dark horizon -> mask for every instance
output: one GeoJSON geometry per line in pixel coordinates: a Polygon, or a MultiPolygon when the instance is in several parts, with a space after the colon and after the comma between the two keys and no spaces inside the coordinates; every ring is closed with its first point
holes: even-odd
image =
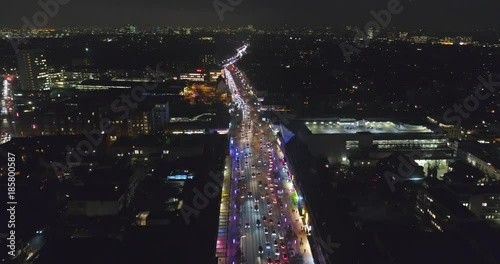
{"type": "MultiPolygon", "coordinates": [[[[147,0],[139,2],[127,0],[121,1],[107,1],[103,3],[96,0],[69,0],[67,4],[61,5],[58,12],[54,16],[49,18],[47,27],[117,27],[129,24],[140,26],[185,26],[230,27],[247,25],[251,24],[259,28],[279,27],[286,24],[292,27],[305,27],[330,26],[334,28],[342,28],[348,25],[363,26],[374,19],[369,11],[379,11],[387,8],[389,1],[383,0],[371,1],[365,0],[353,2],[331,3],[309,2],[306,6],[297,1],[265,3],[241,0],[239,5],[235,6],[233,11],[225,11],[222,22],[213,6],[214,1],[191,0],[175,3],[153,0],[147,0]]],[[[436,3],[415,2],[410,0],[398,1],[403,8],[401,13],[393,15],[389,24],[390,27],[444,31],[473,31],[477,29],[500,28],[500,21],[495,20],[495,12],[500,6],[498,2],[492,3],[485,0],[471,2],[463,0],[455,1],[447,0],[436,3]]],[[[0,18],[0,26],[18,28],[23,26],[23,16],[31,21],[34,14],[42,9],[37,2],[27,3],[11,0],[4,2],[3,9],[9,11],[0,18]]],[[[228,2],[220,0],[220,4],[228,2]]]]}

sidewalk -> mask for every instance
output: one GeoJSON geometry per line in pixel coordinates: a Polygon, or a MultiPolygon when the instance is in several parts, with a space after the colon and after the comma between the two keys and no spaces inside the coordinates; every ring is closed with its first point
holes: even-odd
{"type": "Polygon", "coordinates": [[[295,251],[297,255],[302,255],[303,257],[303,263],[306,264],[314,264],[314,259],[312,255],[311,248],[307,234],[303,232],[300,228],[301,222],[300,217],[297,212],[297,210],[296,209],[293,217],[294,218],[292,218],[294,222],[291,225],[294,232],[297,236],[298,237],[296,245],[292,244],[294,247],[295,251]],[[295,223],[296,219],[299,219],[299,224],[295,223]],[[305,248],[306,252],[304,254],[304,250],[305,248]]]}
{"type": "Polygon", "coordinates": [[[227,262],[227,257],[231,254],[231,250],[229,248],[229,236],[228,238],[229,229],[228,231],[229,225],[228,221],[229,219],[231,210],[230,205],[230,191],[232,168],[232,163],[231,156],[226,156],[225,167],[223,174],[223,179],[221,191],[221,197],[219,215],[218,234],[216,246],[216,255],[219,259],[219,263],[223,264],[227,262]]]}
{"type": "Polygon", "coordinates": [[[284,183],[284,198],[287,202],[292,207],[293,211],[292,216],[290,220],[290,224],[293,231],[298,237],[296,245],[292,243],[292,244],[297,255],[302,255],[304,264],[314,264],[314,259],[312,255],[311,248],[308,237],[306,233],[300,229],[302,226],[302,221],[298,213],[296,205],[291,204],[292,198],[288,189],[291,187],[291,183],[284,183]],[[302,244],[300,242],[302,238],[302,244]],[[306,251],[304,254],[304,248],[306,251]]]}

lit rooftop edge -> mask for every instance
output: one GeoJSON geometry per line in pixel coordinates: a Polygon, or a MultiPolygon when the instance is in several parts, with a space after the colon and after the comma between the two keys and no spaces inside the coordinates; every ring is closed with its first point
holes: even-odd
{"type": "Polygon", "coordinates": [[[333,121],[309,121],[303,122],[312,134],[352,134],[360,132],[379,133],[428,133],[432,133],[432,131],[426,127],[421,125],[413,125],[401,123],[395,123],[391,121],[370,121],[360,120],[340,121],[337,120],[333,121]]]}

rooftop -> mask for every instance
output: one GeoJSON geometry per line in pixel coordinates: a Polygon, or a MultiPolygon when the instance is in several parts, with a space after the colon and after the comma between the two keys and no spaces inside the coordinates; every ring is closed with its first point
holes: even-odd
{"type": "Polygon", "coordinates": [[[431,232],[391,232],[389,231],[376,234],[376,238],[390,256],[393,263],[403,263],[407,264],[414,263],[421,263],[425,262],[434,263],[488,263],[478,251],[472,250],[465,239],[453,233],[431,232]]]}
{"type": "Polygon", "coordinates": [[[115,189],[110,186],[83,186],[77,188],[71,193],[70,198],[71,201],[115,201],[119,199],[123,194],[125,190],[125,185],[121,188],[117,188],[115,189]]]}
{"type": "Polygon", "coordinates": [[[476,218],[476,216],[458,201],[457,197],[448,189],[444,188],[434,187],[436,188],[429,188],[425,189],[432,197],[433,199],[438,201],[441,205],[448,209],[450,213],[457,217],[461,219],[469,219],[471,220],[476,218]]]}
{"type": "Polygon", "coordinates": [[[397,123],[390,121],[373,121],[349,119],[329,119],[331,120],[311,121],[304,121],[306,126],[312,134],[352,134],[361,132],[376,133],[394,133],[392,134],[401,133],[432,133],[432,131],[426,127],[421,125],[413,125],[401,123],[397,123]]]}
{"type": "Polygon", "coordinates": [[[120,137],[113,143],[112,147],[127,147],[131,148],[134,146],[143,147],[156,146],[161,147],[162,145],[166,145],[166,137],[164,136],[148,135],[140,135],[142,136],[130,137],[120,137]]]}
{"type": "Polygon", "coordinates": [[[473,155],[487,163],[492,166],[496,168],[500,168],[500,143],[492,144],[483,144],[473,141],[463,141],[459,143],[459,149],[460,149],[473,155]]]}

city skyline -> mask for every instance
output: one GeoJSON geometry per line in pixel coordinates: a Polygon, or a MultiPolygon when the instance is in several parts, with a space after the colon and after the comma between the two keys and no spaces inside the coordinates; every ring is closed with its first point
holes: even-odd
{"type": "MultiPolygon", "coordinates": [[[[304,4],[300,2],[267,2],[233,1],[234,7],[224,0],[214,1],[208,1],[194,0],[174,3],[170,2],[149,0],[140,2],[134,1],[111,1],[101,2],[94,0],[87,1],[75,0],[65,1],[59,7],[57,13],[49,18],[47,27],[82,26],[115,27],[131,24],[143,26],[239,26],[251,24],[257,27],[269,27],[287,25],[295,27],[328,26],[342,28],[348,25],[363,26],[374,18],[369,12],[385,10],[391,1],[365,1],[333,3],[311,2],[304,4]],[[220,18],[214,5],[222,9],[228,7],[220,18]]],[[[492,3],[485,0],[473,2],[463,0],[457,1],[442,1],[434,3],[407,0],[398,2],[402,9],[400,14],[392,16],[390,26],[417,29],[429,29],[443,31],[472,31],[477,29],[494,28],[500,27],[500,22],[495,19],[495,11],[500,7],[500,3],[492,3]]],[[[34,14],[42,9],[38,2],[27,3],[11,0],[7,0],[3,6],[3,10],[10,10],[0,18],[0,26],[19,28],[23,26],[23,16],[31,21],[34,14]]]]}

